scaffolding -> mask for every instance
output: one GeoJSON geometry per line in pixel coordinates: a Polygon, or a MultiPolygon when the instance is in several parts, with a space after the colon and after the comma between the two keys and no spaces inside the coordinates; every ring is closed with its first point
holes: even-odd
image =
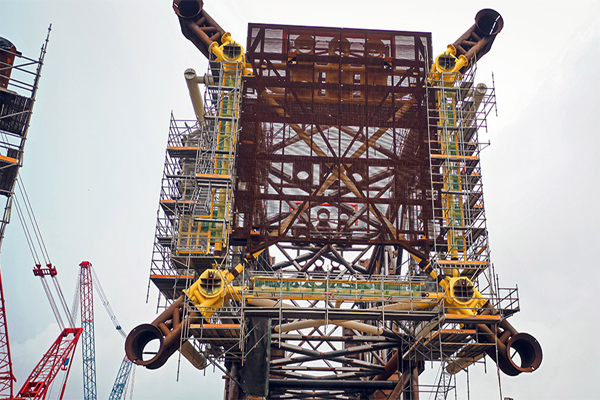
{"type": "Polygon", "coordinates": [[[37,59],[24,56],[8,39],[0,38],[0,195],[4,200],[4,210],[0,222],[0,246],[4,237],[6,227],[10,221],[14,191],[19,169],[23,164],[24,149],[37,90],[50,33],[49,27],[48,34],[37,59]]]}
{"type": "Polygon", "coordinates": [[[206,269],[225,265],[231,262],[232,255],[228,248],[228,237],[232,198],[232,179],[235,163],[235,152],[237,141],[242,70],[239,64],[212,62],[209,67],[210,83],[207,87],[205,115],[203,121],[178,120],[171,116],[170,126],[157,220],[151,274],[151,281],[158,287],[165,299],[172,300],[176,298],[206,269]]]}
{"type": "Polygon", "coordinates": [[[242,63],[211,61],[205,79],[205,117],[196,122],[172,119],[158,217],[151,277],[167,303],[182,301],[179,338],[180,352],[192,345],[203,369],[209,362],[225,372],[227,400],[242,394],[272,399],[301,398],[355,399],[367,393],[371,399],[399,398],[412,399],[425,394],[444,400],[456,391],[456,374],[488,355],[508,374],[517,374],[530,368],[509,366],[507,338],[520,335],[505,319],[520,309],[517,289],[500,288],[490,261],[479,154],[486,144],[479,142],[478,129],[487,128],[487,116],[495,107],[495,88],[475,83],[475,67],[462,74],[432,71],[431,35],[422,33],[250,24],[246,57],[255,75],[245,76],[242,63]],[[418,381],[428,362],[437,363],[439,372],[433,381],[418,381]]]}

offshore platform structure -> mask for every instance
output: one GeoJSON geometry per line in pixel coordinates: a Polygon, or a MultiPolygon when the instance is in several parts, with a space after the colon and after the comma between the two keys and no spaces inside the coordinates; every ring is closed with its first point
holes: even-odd
{"type": "Polygon", "coordinates": [[[425,393],[444,399],[454,387],[452,376],[488,355],[503,373],[512,376],[536,370],[542,362],[542,348],[533,336],[518,332],[506,319],[520,309],[517,289],[500,289],[490,260],[482,187],[478,134],[495,102],[494,88],[474,83],[476,62],[489,51],[504,22],[496,10],[480,10],[473,26],[442,54],[433,59],[430,33],[258,24],[249,24],[246,50],[206,13],[201,0],[175,0],[173,5],[184,34],[209,60],[208,74],[198,77],[193,69],[185,72],[196,120],[171,119],[150,280],[159,288],[165,309],[152,323],[137,326],[126,339],[126,355],[135,363],[155,370],[178,350],[200,370],[211,364],[225,371],[225,398],[418,399],[425,393]],[[419,381],[427,360],[440,363],[440,374],[430,383],[419,381]],[[146,346],[157,339],[161,345],[156,353],[146,353],[146,346]],[[199,83],[207,88],[202,99],[199,83]]]}

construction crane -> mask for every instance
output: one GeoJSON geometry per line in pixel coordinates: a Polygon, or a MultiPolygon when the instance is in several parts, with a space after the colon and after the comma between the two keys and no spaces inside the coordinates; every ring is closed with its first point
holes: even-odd
{"type": "Polygon", "coordinates": [[[0,275],[0,355],[0,398],[13,398],[13,383],[17,381],[14,376],[9,344],[8,331],[6,324],[6,311],[4,298],[3,296],[2,281],[0,275]]]}
{"type": "Polygon", "coordinates": [[[21,399],[44,399],[48,396],[51,385],[60,372],[64,373],[59,399],[63,397],[76,346],[84,329],[75,327],[75,320],[66,303],[58,278],[58,271],[51,261],[44,242],[25,188],[22,182],[17,181],[17,187],[20,194],[20,202],[15,198],[15,207],[26,237],[34,263],[33,274],[39,277],[61,332],[58,337],[45,354],[21,387],[16,398],[21,399]],[[47,282],[46,277],[50,278],[52,286],[47,282]]]}
{"type": "Polygon", "coordinates": [[[127,356],[124,356],[117,374],[113,387],[109,396],[109,400],[121,400],[126,390],[128,384],[133,385],[133,380],[129,381],[130,376],[134,365],[127,356]]]}
{"type": "Polygon", "coordinates": [[[82,345],[83,371],[83,387],[85,400],[96,400],[97,396],[96,379],[95,343],[94,320],[93,293],[92,264],[87,261],[83,261],[80,265],[79,283],[81,310],[81,322],[83,330],[82,345]]]}
{"type": "Polygon", "coordinates": [[[150,278],[165,301],[165,309],[153,322],[135,327],[126,338],[126,354],[135,363],[155,370],[177,351],[200,370],[210,363],[225,372],[225,398],[326,398],[345,399],[380,390],[390,399],[405,398],[417,399],[427,386],[418,383],[427,361],[439,362],[441,370],[434,395],[446,399],[454,375],[488,355],[507,376],[536,371],[542,362],[542,348],[533,336],[516,330],[506,319],[520,310],[516,288],[501,289],[491,263],[483,198],[478,132],[494,105],[494,88],[475,83],[475,66],[491,48],[504,23],[499,13],[488,8],[477,12],[474,24],[440,55],[434,59],[430,33],[257,24],[249,24],[246,50],[207,13],[201,0],[174,0],[173,5],[183,33],[209,60],[208,74],[199,77],[191,68],[184,73],[196,117],[194,121],[171,120],[150,278]],[[143,349],[153,340],[161,342],[158,351],[149,358],[143,349]],[[203,102],[199,83],[207,88],[203,102]]]}
{"type": "Polygon", "coordinates": [[[41,400],[46,399],[52,383],[60,371],[64,371],[65,374],[58,398],[62,399],[65,391],[67,378],[71,369],[73,357],[77,343],[83,331],[83,328],[65,328],[31,373],[16,396],[15,400],[28,399],[41,400]]]}
{"type": "MultiPolygon", "coordinates": [[[[0,132],[2,139],[0,146],[0,194],[6,201],[0,227],[0,246],[14,208],[20,220],[35,264],[33,272],[40,280],[58,324],[62,331],[58,337],[36,366],[19,391],[17,398],[45,399],[51,384],[62,370],[65,374],[59,398],[63,396],[75,349],[79,339],[83,339],[84,399],[96,399],[96,380],[93,299],[93,286],[97,287],[103,303],[121,335],[125,336],[113,313],[98,281],[93,283],[91,262],[81,262],[76,299],[81,302],[81,319],[83,328],[75,328],[75,313],[79,307],[74,304],[71,313],[67,305],[57,277],[58,272],[51,262],[25,188],[18,179],[18,172],[21,165],[26,137],[51,30],[50,26],[38,60],[23,56],[9,40],[0,37],[0,132]],[[19,201],[14,193],[20,194],[19,201]]],[[[0,276],[0,398],[14,398],[13,386],[16,381],[14,376],[7,329],[5,301],[0,276]]],[[[117,382],[126,383],[132,363],[123,361],[124,372],[120,372],[117,382]]]]}
{"type": "MultiPolygon", "coordinates": [[[[73,313],[80,307],[83,329],[83,344],[82,348],[84,373],[84,398],[97,398],[96,383],[95,352],[93,303],[93,293],[97,294],[108,315],[116,329],[123,338],[127,336],[119,322],[110,304],[94,268],[89,261],[84,261],[80,263],[80,273],[78,278],[72,307],[73,313]]],[[[122,361],[115,381],[109,397],[110,400],[120,400],[128,384],[133,365],[129,359],[125,356],[122,361]]]]}
{"type": "MultiPolygon", "coordinates": [[[[51,30],[50,26],[39,57],[35,59],[24,56],[8,39],[0,38],[0,133],[2,140],[0,146],[0,195],[6,200],[0,223],[0,246],[2,241],[14,207],[23,225],[28,217],[34,228],[33,233],[25,228],[25,233],[35,264],[34,275],[39,276],[58,323],[62,330],[58,337],[36,366],[19,391],[17,398],[43,399],[47,396],[50,385],[62,369],[68,377],[72,356],[82,330],[74,327],[70,319],[66,328],[60,312],[61,305],[69,320],[69,313],[56,276],[56,270],[49,261],[26,193],[18,180],[18,173],[23,161],[24,148],[48,43],[51,30]],[[54,299],[52,289],[46,280],[49,275],[58,298],[58,304],[54,299]],[[20,191],[24,209],[19,206],[15,193],[20,191]],[[46,261],[43,267],[35,248],[36,241],[42,258],[46,261]]],[[[13,385],[16,380],[13,376],[7,327],[4,294],[0,284],[0,302],[2,306],[0,318],[0,396],[13,398],[13,385]]],[[[64,394],[64,383],[63,384],[60,397],[64,394]]]]}
{"type": "MultiPolygon", "coordinates": [[[[133,377],[132,373],[133,369],[133,363],[125,355],[119,368],[116,378],[109,396],[109,400],[121,400],[128,385],[133,389],[133,377]]],[[[127,334],[123,329],[110,305],[107,297],[95,271],[90,264],[90,268],[94,279],[94,285],[103,305],[113,324],[124,340],[127,336],[127,334]]]]}
{"type": "MultiPolygon", "coordinates": [[[[73,318],[76,311],[80,309],[82,320],[82,325],[84,330],[82,352],[83,356],[84,382],[84,398],[97,398],[96,383],[95,353],[93,299],[95,293],[100,299],[103,306],[116,329],[123,338],[127,336],[119,322],[110,304],[94,268],[92,264],[88,261],[84,261],[80,263],[80,272],[78,277],[73,300],[72,307],[73,318]]],[[[125,356],[121,364],[114,384],[109,397],[110,400],[120,400],[129,382],[129,379],[133,364],[125,356]]]]}
{"type": "MultiPolygon", "coordinates": [[[[76,346],[83,330],[75,327],[58,281],[56,268],[51,263],[25,188],[18,178],[18,172],[21,165],[26,137],[51,30],[50,25],[46,39],[37,60],[23,56],[12,43],[0,37],[0,133],[2,137],[0,148],[0,194],[7,200],[0,227],[0,245],[14,208],[24,229],[26,239],[35,264],[33,271],[34,275],[39,277],[61,331],[57,338],[35,367],[22,386],[15,398],[20,399],[45,399],[49,393],[51,385],[60,372],[64,372],[64,378],[58,398],[62,399],[76,346]],[[50,277],[51,286],[45,277],[50,277]],[[20,194],[20,201],[14,194],[20,194]]],[[[13,399],[13,385],[16,380],[13,375],[8,336],[3,291],[0,283],[0,298],[2,306],[0,318],[0,396],[13,399]]]]}

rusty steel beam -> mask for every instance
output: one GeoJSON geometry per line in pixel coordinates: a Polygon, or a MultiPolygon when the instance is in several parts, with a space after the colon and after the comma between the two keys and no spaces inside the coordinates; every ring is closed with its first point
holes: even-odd
{"type": "MultiPolygon", "coordinates": [[[[255,76],[245,81],[244,92],[256,92],[256,96],[244,96],[242,126],[238,156],[238,176],[234,196],[234,216],[243,216],[243,227],[234,221],[233,238],[254,251],[276,243],[299,241],[321,245],[394,244],[399,241],[414,255],[424,258],[429,249],[419,239],[426,236],[426,216],[433,213],[408,211],[431,208],[431,200],[423,195],[428,187],[429,165],[425,148],[426,123],[424,82],[427,56],[430,47],[429,36],[411,32],[389,32],[251,24],[247,60],[253,67],[255,76]],[[272,39],[272,31],[282,31],[281,39],[272,39]],[[413,47],[408,53],[396,46],[402,41],[402,46],[413,47]],[[266,44],[265,29],[271,32],[266,44]],[[351,38],[354,44],[350,46],[347,38],[351,38]]],[[[343,263],[352,272],[355,265],[343,263]]]]}
{"type": "Polygon", "coordinates": [[[496,347],[489,348],[486,352],[498,365],[501,370],[506,374],[510,376],[515,376],[525,372],[532,372],[540,367],[543,357],[541,346],[537,340],[531,335],[527,333],[518,332],[507,320],[503,320],[498,327],[482,324],[476,325],[480,338],[484,341],[490,343],[495,343],[496,347]],[[515,363],[515,355],[519,355],[520,363],[515,363]]]}
{"type": "Polygon", "coordinates": [[[490,50],[497,35],[503,29],[504,23],[503,19],[499,13],[492,9],[482,9],[476,15],[474,25],[470,27],[467,31],[456,40],[453,45],[456,50],[456,56],[464,55],[467,59],[470,62],[460,70],[463,73],[469,69],[473,64],[477,62],[490,50]]]}
{"type": "MultiPolygon", "coordinates": [[[[125,344],[125,350],[128,358],[137,365],[144,366],[149,369],[157,369],[164,365],[170,356],[180,348],[181,340],[185,342],[188,338],[181,338],[183,324],[188,322],[182,319],[185,297],[182,295],[174,302],[150,324],[143,324],[139,325],[132,330],[127,337],[125,344]],[[151,358],[144,360],[145,348],[150,342],[157,339],[159,342],[159,348],[156,353],[151,358]]],[[[200,354],[187,354],[194,351],[190,346],[182,347],[182,354],[189,359],[188,355],[192,356],[192,362],[198,369],[204,361],[200,354]]]]}
{"type": "Polygon", "coordinates": [[[226,32],[203,8],[203,0],[173,0],[173,8],[178,17],[183,35],[195,45],[205,57],[210,59],[210,45],[214,42],[221,44],[221,38],[226,32]]]}
{"type": "Polygon", "coordinates": [[[302,389],[325,390],[330,389],[373,390],[391,390],[397,385],[397,381],[374,381],[352,380],[334,380],[312,379],[270,379],[269,384],[270,388],[277,389],[283,388],[288,389],[302,389]]]}

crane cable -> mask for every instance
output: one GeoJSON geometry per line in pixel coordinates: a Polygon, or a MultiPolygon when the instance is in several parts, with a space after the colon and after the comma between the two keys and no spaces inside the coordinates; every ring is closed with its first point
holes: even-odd
{"type": "MultiPolygon", "coordinates": [[[[36,249],[27,226],[26,221],[21,210],[19,203],[15,197],[14,199],[15,209],[16,209],[19,220],[23,228],[28,245],[33,258],[36,265],[41,265],[38,257],[36,249]]],[[[45,293],[48,299],[53,313],[61,330],[64,330],[65,327],[57,305],[55,301],[49,286],[43,275],[40,275],[41,281],[45,293]]]]}
{"type": "Polygon", "coordinates": [[[45,274],[50,276],[62,310],[65,314],[70,327],[75,327],[74,320],[65,299],[64,295],[57,277],[56,269],[53,267],[34,212],[21,176],[19,176],[16,181],[17,191],[13,197],[16,211],[22,227],[25,234],[26,240],[36,267],[33,272],[41,278],[42,285],[58,324],[63,331],[65,327],[61,313],[60,308],[55,299],[52,291],[48,283],[45,278],[45,274]],[[42,268],[42,259],[47,269],[42,268]],[[17,200],[20,196],[21,201],[17,200]],[[20,203],[24,203],[22,207],[20,203]],[[39,256],[41,253],[41,260],[39,256]]]}
{"type": "Polygon", "coordinates": [[[117,329],[124,339],[128,336],[127,335],[122,328],[117,319],[112,309],[105,293],[101,285],[95,270],[92,265],[91,269],[90,267],[93,277],[93,282],[97,292],[106,310],[109,315],[111,320],[117,329]]]}
{"type": "MultiPolygon", "coordinates": [[[[93,284],[96,291],[95,291],[100,297],[102,303],[109,316],[115,327],[125,340],[128,334],[125,332],[117,319],[115,314],[102,287],[102,286],[93,266],[90,267],[92,273],[93,279],[93,284]]],[[[135,367],[137,365],[133,364],[128,377],[125,384],[125,387],[122,394],[124,399],[127,397],[127,392],[129,388],[129,396],[131,400],[133,398],[133,394],[135,373],[135,367]]],[[[75,305],[75,299],[74,302],[75,305]]]]}

